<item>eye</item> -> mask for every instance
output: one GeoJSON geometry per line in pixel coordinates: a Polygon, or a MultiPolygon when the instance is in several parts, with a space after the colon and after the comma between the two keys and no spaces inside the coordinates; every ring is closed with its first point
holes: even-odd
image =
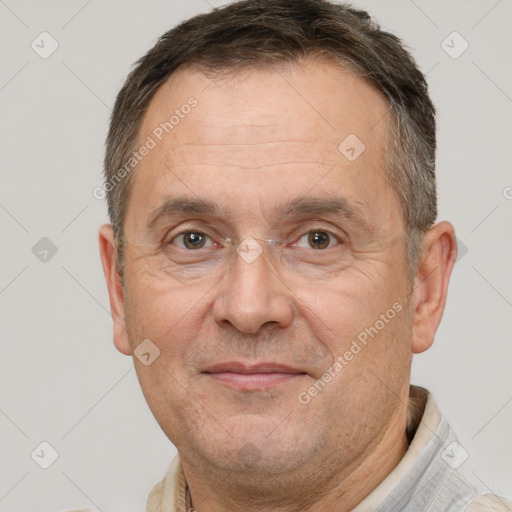
{"type": "Polygon", "coordinates": [[[193,250],[200,249],[207,247],[212,247],[213,243],[209,237],[205,233],[197,231],[186,231],[179,234],[170,241],[170,244],[175,245],[183,249],[189,249],[193,250]],[[208,246],[208,240],[210,241],[208,246]]]}
{"type": "Polygon", "coordinates": [[[312,248],[316,250],[325,249],[329,248],[339,242],[338,238],[326,231],[316,230],[312,230],[302,236],[296,244],[298,247],[312,248]]]}

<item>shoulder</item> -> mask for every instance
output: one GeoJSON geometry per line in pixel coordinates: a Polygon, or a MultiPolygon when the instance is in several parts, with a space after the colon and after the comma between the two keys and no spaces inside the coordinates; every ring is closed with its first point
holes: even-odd
{"type": "Polygon", "coordinates": [[[500,497],[492,495],[483,495],[485,496],[480,496],[472,503],[469,506],[464,512],[512,512],[512,502],[500,497]]]}

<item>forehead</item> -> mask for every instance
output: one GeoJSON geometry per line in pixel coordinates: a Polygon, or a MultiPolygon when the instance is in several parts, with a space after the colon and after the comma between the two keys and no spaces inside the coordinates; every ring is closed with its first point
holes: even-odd
{"type": "Polygon", "coordinates": [[[180,124],[164,142],[178,146],[192,135],[198,144],[205,143],[225,142],[225,136],[236,137],[230,141],[234,144],[247,142],[248,137],[253,143],[277,141],[283,138],[283,126],[292,140],[308,142],[318,138],[326,142],[335,142],[348,133],[354,133],[369,142],[375,142],[386,128],[386,122],[380,122],[388,109],[387,101],[373,86],[329,60],[318,58],[272,66],[263,66],[221,72],[213,79],[192,68],[178,70],[160,87],[151,101],[138,136],[151,132],[193,97],[198,103],[193,115],[180,124]]]}
{"type": "Polygon", "coordinates": [[[144,117],[138,137],[139,146],[151,138],[156,145],[137,165],[132,194],[149,209],[155,208],[170,195],[205,194],[212,198],[212,192],[223,192],[216,200],[233,199],[249,187],[259,189],[258,196],[279,188],[289,200],[313,187],[318,191],[332,192],[334,186],[344,186],[358,203],[365,203],[378,194],[381,202],[389,201],[389,187],[382,168],[387,121],[388,104],[384,97],[365,81],[331,62],[317,59],[290,64],[244,69],[240,71],[224,73],[213,79],[192,68],[177,71],[156,92],[144,117]],[[350,159],[339,148],[343,150],[364,150],[356,160],[350,159]]]}

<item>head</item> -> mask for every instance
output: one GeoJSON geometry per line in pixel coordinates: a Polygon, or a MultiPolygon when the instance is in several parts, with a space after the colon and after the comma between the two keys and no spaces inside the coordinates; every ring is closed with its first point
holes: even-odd
{"type": "Polygon", "coordinates": [[[187,21],[165,34],[134,68],[118,96],[112,116],[105,161],[106,192],[112,225],[100,229],[100,245],[114,320],[114,341],[119,351],[130,355],[146,339],[160,355],[149,366],[134,358],[142,389],[159,424],[188,463],[232,471],[254,482],[259,469],[298,480],[303,467],[322,467],[318,479],[349,469],[390,430],[405,427],[411,356],[430,347],[444,308],[448,282],[456,251],[452,226],[447,223],[436,224],[435,155],[435,114],[424,77],[397,37],[380,30],[365,12],[319,0],[261,0],[239,2],[187,21]],[[261,364],[288,367],[266,385],[233,380],[224,366],[236,362],[247,368],[261,364]]]}

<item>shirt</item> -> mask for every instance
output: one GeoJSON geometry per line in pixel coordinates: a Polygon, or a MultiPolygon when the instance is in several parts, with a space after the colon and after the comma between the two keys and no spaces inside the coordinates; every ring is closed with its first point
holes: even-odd
{"type": "MultiPolygon", "coordinates": [[[[466,451],[458,442],[453,432],[437,407],[432,395],[426,390],[417,386],[411,386],[411,397],[409,407],[409,423],[408,436],[410,440],[409,448],[397,466],[375,489],[354,508],[352,512],[495,512],[512,511],[512,502],[500,497],[489,494],[483,485],[468,468],[466,451]]],[[[190,512],[190,498],[186,480],[178,453],[174,459],[164,479],[153,488],[148,498],[146,512],[190,512]]]]}

